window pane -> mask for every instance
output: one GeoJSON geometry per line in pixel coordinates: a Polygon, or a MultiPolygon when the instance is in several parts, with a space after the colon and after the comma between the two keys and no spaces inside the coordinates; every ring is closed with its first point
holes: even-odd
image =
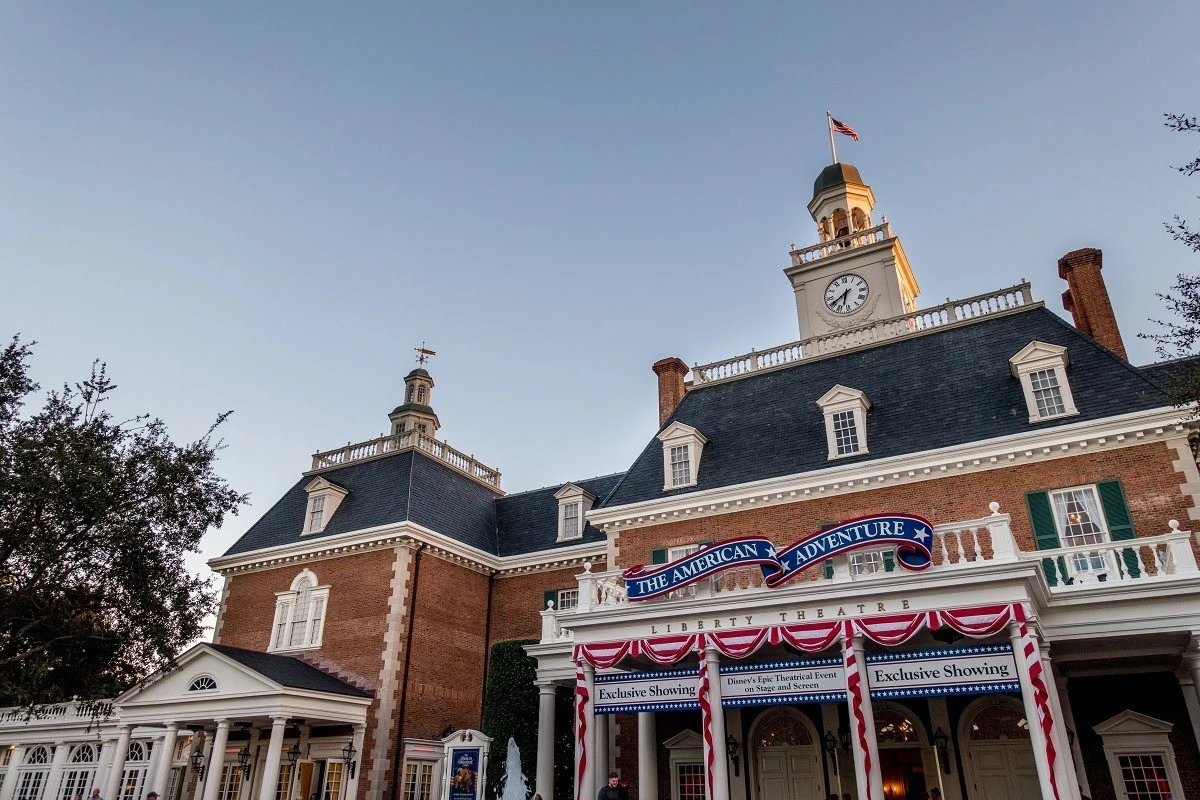
{"type": "Polygon", "coordinates": [[[580,533],[580,518],[579,520],[580,506],[578,503],[573,503],[563,507],[563,537],[577,537],[580,533]]]}
{"type": "Polygon", "coordinates": [[[1129,800],[1171,800],[1172,794],[1162,755],[1157,754],[1119,756],[1121,775],[1129,800]]]}
{"type": "Polygon", "coordinates": [[[672,482],[673,486],[683,485],[691,482],[690,471],[689,446],[687,445],[670,447],[670,458],[672,482]]]}
{"type": "Polygon", "coordinates": [[[859,441],[855,419],[853,410],[834,413],[832,419],[836,451],[838,455],[854,453],[859,451],[859,441]]]}
{"type": "Polygon", "coordinates": [[[869,551],[851,554],[849,558],[850,572],[855,575],[871,574],[882,571],[884,569],[882,551],[869,551]]]}
{"type": "Polygon", "coordinates": [[[703,765],[698,763],[685,763],[678,765],[677,776],[679,787],[679,800],[705,800],[705,777],[703,765]]]}
{"type": "Polygon", "coordinates": [[[578,606],[578,589],[559,590],[557,601],[557,609],[561,611],[573,609],[578,606]]]}
{"type": "Polygon", "coordinates": [[[343,763],[339,762],[329,761],[326,766],[325,787],[322,800],[340,800],[342,789],[342,779],[343,763]]]}
{"type": "Polygon", "coordinates": [[[312,613],[312,619],[311,632],[308,643],[314,645],[320,643],[322,634],[325,606],[325,602],[324,598],[317,598],[313,600],[312,613]]]}
{"type": "Polygon", "coordinates": [[[1032,391],[1037,407],[1039,417],[1049,417],[1065,413],[1065,407],[1063,403],[1056,372],[1054,369],[1036,371],[1030,375],[1032,391]]]}
{"type": "MultiPolygon", "coordinates": [[[[1105,543],[1107,537],[1094,486],[1052,493],[1055,518],[1061,542],[1064,547],[1105,543]]],[[[1077,572],[1104,571],[1108,565],[1103,554],[1098,552],[1078,553],[1071,556],[1072,567],[1077,572]]]]}

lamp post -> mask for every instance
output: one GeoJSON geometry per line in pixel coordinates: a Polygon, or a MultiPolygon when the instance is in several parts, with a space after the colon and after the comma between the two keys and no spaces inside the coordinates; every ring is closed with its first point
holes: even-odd
{"type": "Polygon", "coordinates": [[[823,747],[830,761],[834,775],[838,774],[837,750],[838,744],[837,737],[827,729],[822,739],[823,747]]]}
{"type": "Polygon", "coordinates": [[[237,757],[238,763],[242,770],[244,780],[249,780],[252,766],[252,756],[248,743],[238,751],[237,757]]]}
{"type": "Polygon", "coordinates": [[[198,780],[203,782],[205,763],[205,758],[198,744],[193,749],[189,757],[191,766],[196,771],[198,780]]]}
{"type": "Polygon", "coordinates": [[[286,752],[289,766],[293,769],[295,768],[301,756],[301,750],[298,742],[292,745],[286,752]]]}
{"type": "Polygon", "coordinates": [[[951,771],[949,757],[949,735],[939,726],[933,735],[934,742],[944,773],[948,775],[951,771]]]}
{"type": "Polygon", "coordinates": [[[738,755],[739,747],[739,743],[732,734],[728,734],[726,738],[726,747],[727,753],[732,763],[735,778],[739,776],[739,759],[738,755]]]}
{"type": "Polygon", "coordinates": [[[349,778],[352,779],[355,777],[355,772],[356,764],[354,759],[357,753],[352,741],[343,748],[342,752],[347,768],[349,778]]]}

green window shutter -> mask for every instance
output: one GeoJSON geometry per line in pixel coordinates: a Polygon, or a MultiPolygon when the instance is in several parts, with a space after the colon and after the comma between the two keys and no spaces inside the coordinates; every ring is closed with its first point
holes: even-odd
{"type": "Polygon", "coordinates": [[[542,609],[543,611],[547,609],[547,604],[553,603],[556,610],[558,606],[558,594],[557,590],[546,590],[544,593],[544,597],[542,609]]]}
{"type": "Polygon", "coordinates": [[[885,572],[892,572],[895,568],[895,552],[890,550],[884,552],[882,555],[883,564],[885,572]]]}
{"type": "MultiPolygon", "coordinates": [[[[1039,491],[1026,493],[1026,499],[1031,525],[1033,529],[1035,545],[1039,550],[1057,549],[1061,546],[1056,527],[1048,491],[1039,491]]],[[[1059,561],[1063,568],[1062,573],[1056,571],[1054,560],[1047,558],[1043,560],[1043,569],[1050,587],[1058,585],[1059,575],[1065,573],[1065,560],[1060,558],[1059,561]]]]}
{"type": "MultiPolygon", "coordinates": [[[[1135,539],[1135,534],[1122,485],[1118,479],[1097,483],[1097,489],[1111,540],[1116,541],[1135,539]]],[[[1136,552],[1130,547],[1122,552],[1122,559],[1131,578],[1141,577],[1136,552]]]]}
{"type": "Polygon", "coordinates": [[[667,549],[663,548],[652,550],[651,557],[651,564],[663,564],[667,563],[667,549]]]}
{"type": "Polygon", "coordinates": [[[833,578],[834,572],[834,567],[832,559],[827,559],[824,563],[824,575],[825,579],[830,580],[833,578]]]}

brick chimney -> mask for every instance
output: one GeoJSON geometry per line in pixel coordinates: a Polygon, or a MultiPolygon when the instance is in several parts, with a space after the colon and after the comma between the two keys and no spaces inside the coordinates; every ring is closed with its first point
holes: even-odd
{"type": "Polygon", "coordinates": [[[658,377],[658,397],[659,423],[661,428],[682,399],[685,393],[684,380],[689,370],[688,366],[679,358],[672,357],[662,359],[651,365],[654,372],[658,377]]]}
{"type": "Polygon", "coordinates": [[[1071,313],[1076,327],[1082,332],[1122,357],[1127,358],[1126,352],[1102,275],[1102,251],[1094,248],[1084,248],[1067,253],[1058,262],[1059,276],[1068,282],[1068,289],[1062,294],[1063,307],[1071,313]]]}

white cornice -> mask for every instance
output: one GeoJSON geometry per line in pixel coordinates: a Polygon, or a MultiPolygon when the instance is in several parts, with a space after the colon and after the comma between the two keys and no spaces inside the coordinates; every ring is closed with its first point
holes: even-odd
{"type": "Polygon", "coordinates": [[[207,566],[220,574],[227,576],[243,572],[273,568],[287,564],[348,555],[352,553],[402,546],[413,548],[425,544],[431,554],[480,572],[501,576],[569,567],[606,557],[606,541],[554,548],[516,556],[499,557],[412,522],[399,523],[261,549],[245,553],[211,559],[207,566]]]}
{"type": "Polygon", "coordinates": [[[809,498],[861,491],[874,487],[902,484],[1142,444],[1195,430],[1200,424],[1186,418],[1187,411],[1166,407],[1016,434],[965,444],[806,472],[737,485],[594,510],[587,514],[589,523],[607,532],[677,522],[683,519],[739,512],[758,506],[802,501],[809,498]]]}

